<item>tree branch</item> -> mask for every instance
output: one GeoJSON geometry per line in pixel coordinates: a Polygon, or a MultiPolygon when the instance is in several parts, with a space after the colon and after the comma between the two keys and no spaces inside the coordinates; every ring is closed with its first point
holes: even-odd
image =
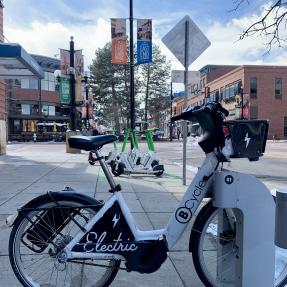
{"type": "MultiPolygon", "coordinates": [[[[243,32],[238,39],[240,40],[257,34],[268,39],[266,45],[267,49],[267,53],[270,52],[271,48],[275,45],[282,48],[282,44],[286,42],[286,36],[282,36],[282,31],[286,30],[287,16],[287,1],[278,0],[267,9],[266,9],[264,14],[261,19],[255,22],[246,29],[243,32]]],[[[248,0],[233,0],[240,3],[236,3],[238,4],[237,9],[242,2],[248,0]]]]}

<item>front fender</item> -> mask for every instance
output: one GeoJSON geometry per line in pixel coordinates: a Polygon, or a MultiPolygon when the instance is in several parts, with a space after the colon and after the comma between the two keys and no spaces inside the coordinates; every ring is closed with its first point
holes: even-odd
{"type": "Polygon", "coordinates": [[[11,215],[6,218],[6,224],[8,227],[12,227],[18,218],[21,216],[19,212],[23,212],[25,208],[32,208],[40,204],[44,201],[50,200],[55,202],[60,200],[75,201],[81,204],[86,205],[93,205],[93,208],[97,209],[98,210],[103,206],[103,202],[97,200],[91,197],[78,192],[72,191],[52,192],[50,191],[45,194],[37,197],[33,199],[20,208],[18,209],[17,213],[15,213],[11,215]]]}

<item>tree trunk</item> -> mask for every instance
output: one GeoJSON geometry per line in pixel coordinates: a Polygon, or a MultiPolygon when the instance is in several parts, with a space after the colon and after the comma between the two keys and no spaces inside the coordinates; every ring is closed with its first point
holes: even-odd
{"type": "Polygon", "coordinates": [[[147,77],[146,87],[145,100],[145,108],[144,119],[145,123],[144,125],[144,129],[147,129],[148,127],[147,119],[148,107],[149,90],[150,73],[150,66],[148,66],[147,77]]]}

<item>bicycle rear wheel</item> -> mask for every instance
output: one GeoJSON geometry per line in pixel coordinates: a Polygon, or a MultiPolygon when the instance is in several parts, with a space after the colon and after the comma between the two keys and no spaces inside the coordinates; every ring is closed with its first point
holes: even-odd
{"type": "Polygon", "coordinates": [[[29,210],[19,216],[14,225],[10,236],[9,245],[9,255],[11,264],[14,272],[20,282],[26,287],[74,287],[78,286],[87,287],[101,287],[110,285],[117,273],[120,265],[120,260],[104,260],[80,259],[70,261],[60,260],[59,255],[61,251],[72,239],[75,234],[80,230],[79,225],[84,225],[98,211],[93,207],[83,207],[86,203],[82,200],[62,198],[62,199],[57,198],[56,202],[47,196],[41,196],[29,206],[29,210]],[[73,220],[67,215],[68,214],[72,216],[73,220]]]}
{"type": "MultiPolygon", "coordinates": [[[[191,234],[190,245],[190,249],[192,253],[194,265],[197,273],[199,277],[206,287],[218,287],[222,286],[217,279],[217,273],[220,269],[224,261],[230,263],[230,270],[232,270],[232,261],[237,252],[237,249],[234,243],[235,233],[231,231],[218,236],[219,209],[213,206],[210,200],[200,211],[194,223],[191,234]],[[223,245],[228,246],[228,251],[223,257],[218,257],[219,248],[223,245]]],[[[275,267],[274,286],[279,287],[283,287],[287,282],[287,251],[276,246],[276,258],[275,267]]],[[[228,273],[225,277],[230,277],[228,273]]],[[[227,267],[226,273],[229,271],[227,267]]],[[[224,277],[224,274],[220,275],[224,277]]]]}

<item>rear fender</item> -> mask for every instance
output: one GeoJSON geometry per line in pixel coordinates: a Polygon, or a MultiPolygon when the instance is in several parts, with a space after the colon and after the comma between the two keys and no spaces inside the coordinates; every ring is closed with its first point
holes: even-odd
{"type": "Polygon", "coordinates": [[[36,205],[40,204],[44,201],[49,200],[56,201],[54,202],[61,200],[70,200],[79,202],[79,204],[87,205],[91,205],[95,206],[93,208],[98,211],[103,205],[103,202],[97,200],[93,198],[78,192],[71,191],[57,192],[52,192],[50,191],[45,194],[37,197],[33,199],[20,208],[18,209],[17,213],[15,213],[11,215],[6,218],[6,225],[10,227],[12,227],[16,221],[17,219],[21,217],[21,213],[20,212],[27,208],[32,208],[36,205]]]}

